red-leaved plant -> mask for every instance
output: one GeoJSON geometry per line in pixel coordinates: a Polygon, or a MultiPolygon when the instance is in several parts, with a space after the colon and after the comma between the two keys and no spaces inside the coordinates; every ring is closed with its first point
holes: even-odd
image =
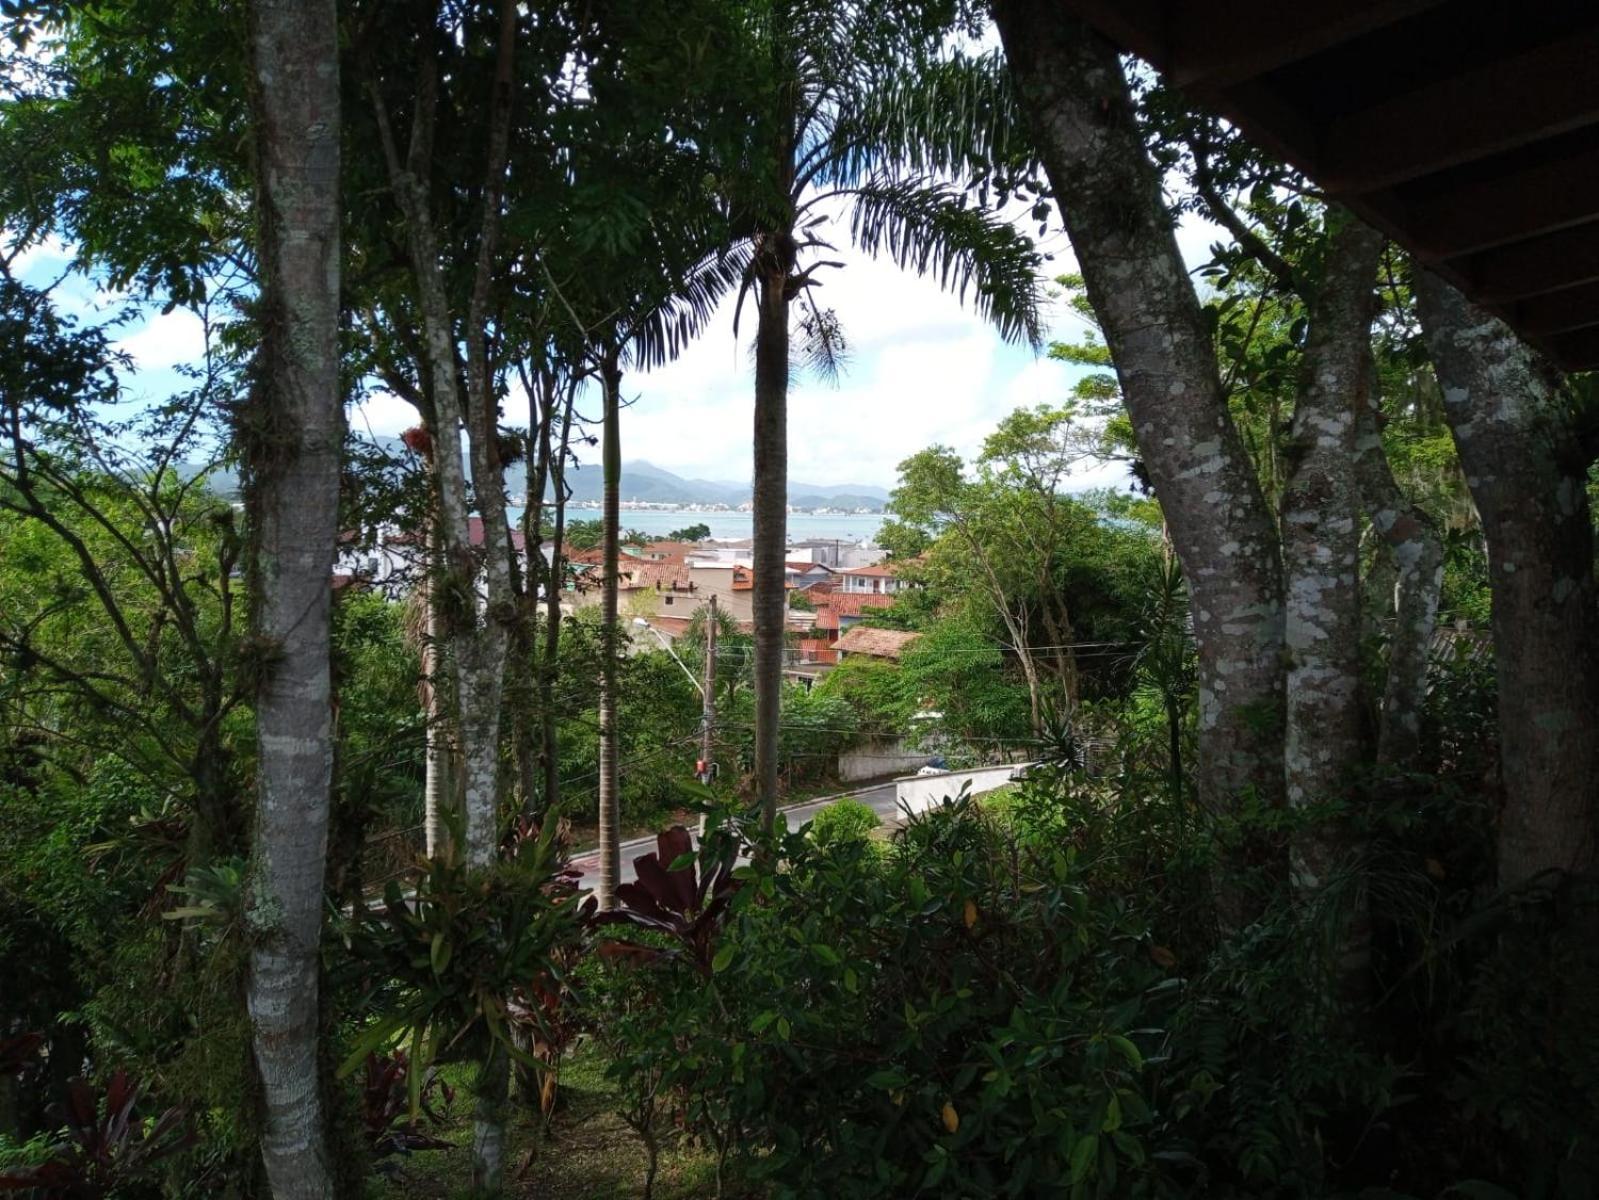
{"type": "Polygon", "coordinates": [[[52,1107],[51,1115],[63,1124],[66,1136],[43,1163],[0,1172],[0,1191],[27,1191],[46,1200],[97,1200],[149,1179],[157,1162],[190,1146],[195,1136],[186,1127],[186,1112],[171,1107],[151,1122],[135,1120],[135,1108],[143,1089],[120,1070],[111,1077],[103,1101],[84,1080],[69,1083],[66,1103],[52,1107]]]}
{"type": "Polygon", "coordinates": [[[695,859],[693,841],[686,827],[676,826],[658,835],[656,851],[635,861],[636,881],[619,885],[615,895],[623,907],[594,917],[595,925],[627,925],[664,934],[678,944],[671,950],[626,939],[615,939],[602,943],[600,953],[608,958],[646,961],[668,955],[682,958],[707,978],[712,974],[717,935],[737,886],[732,874],[734,863],[732,842],[728,842],[717,859],[704,865],[695,859]]]}
{"type": "MultiPolygon", "coordinates": [[[[404,1052],[396,1051],[393,1055],[368,1054],[363,1081],[361,1117],[369,1148],[376,1159],[395,1154],[406,1155],[418,1150],[454,1148],[454,1144],[421,1131],[411,1112],[410,1063],[404,1052]]],[[[444,1121],[437,1102],[447,1111],[454,1098],[453,1088],[430,1068],[425,1074],[418,1089],[418,1111],[436,1126],[444,1121]]]]}

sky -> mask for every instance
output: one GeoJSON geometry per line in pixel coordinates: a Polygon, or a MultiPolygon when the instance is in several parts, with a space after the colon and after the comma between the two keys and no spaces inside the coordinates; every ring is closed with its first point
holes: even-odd
{"type": "MultiPolygon", "coordinates": [[[[899,461],[930,445],[943,442],[969,458],[1000,419],[1018,407],[1064,401],[1077,370],[1025,345],[1007,344],[973,309],[929,279],[864,256],[847,244],[847,223],[834,229],[843,266],[823,274],[817,303],[836,309],[849,344],[849,360],[836,385],[797,372],[789,396],[789,478],[811,484],[894,486],[899,461]]],[[[749,347],[754,315],[747,309],[742,340],[734,341],[732,301],[727,301],[706,332],[678,360],[654,371],[624,377],[623,459],[642,459],[681,475],[746,482],[751,472],[753,370],[749,347]]],[[[128,320],[117,346],[133,358],[132,396],[153,400],[183,385],[173,368],[197,360],[204,349],[204,326],[196,314],[178,309],[128,320]]],[[[415,410],[397,398],[380,392],[350,414],[354,427],[390,437],[417,422],[415,410]]],[[[1217,228],[1189,217],[1179,229],[1179,242],[1191,269],[1209,260],[1209,246],[1222,236],[1217,228]]],[[[59,298],[85,316],[113,312],[118,298],[77,279],[65,285],[59,298]]],[[[1046,279],[1075,270],[1069,247],[1056,219],[1040,242],[1046,279]]],[[[67,248],[51,243],[30,253],[20,273],[40,283],[65,269],[67,248]]],[[[1057,299],[1044,309],[1046,340],[1081,338],[1084,323],[1057,299]]],[[[1118,486],[1127,480],[1124,466],[1081,467],[1075,487],[1118,486]]],[[[507,408],[507,424],[526,425],[526,399],[513,395],[507,408]]],[[[580,457],[597,460],[597,448],[581,448],[580,457]]]]}

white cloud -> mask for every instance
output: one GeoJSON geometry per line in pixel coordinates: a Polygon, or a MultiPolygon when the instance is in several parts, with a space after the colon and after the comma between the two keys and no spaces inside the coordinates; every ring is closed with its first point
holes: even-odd
{"type": "Polygon", "coordinates": [[[193,311],[179,308],[150,318],[137,331],[115,343],[115,348],[130,355],[137,371],[157,371],[202,361],[205,355],[206,341],[204,322],[193,311]]]}
{"type": "MultiPolygon", "coordinates": [[[[815,301],[838,312],[849,346],[849,363],[836,388],[797,372],[789,396],[789,478],[809,483],[893,485],[901,459],[935,442],[944,442],[970,458],[999,419],[1017,407],[1062,402],[1080,369],[1035,356],[1029,348],[1007,345],[975,311],[928,279],[866,257],[847,245],[847,226],[837,221],[832,229],[844,267],[823,272],[815,301]]],[[[754,373],[749,348],[755,315],[747,303],[738,342],[733,336],[733,302],[725,302],[705,334],[676,361],[654,371],[624,376],[623,459],[644,459],[683,475],[739,481],[750,477],[754,373]]],[[[380,394],[366,401],[359,416],[377,433],[391,435],[416,422],[413,408],[394,397],[380,394]]],[[[1209,245],[1223,235],[1215,226],[1189,216],[1179,225],[1178,243],[1191,269],[1209,260],[1209,245]]],[[[1048,278],[1074,270],[1070,248],[1056,221],[1040,246],[1054,257],[1044,265],[1048,278]]],[[[1064,305],[1053,303],[1046,308],[1046,337],[1081,337],[1084,323],[1064,305]]],[[[1085,471],[1080,486],[1113,486],[1125,480],[1125,468],[1115,464],[1085,471]]],[[[526,399],[517,393],[507,403],[507,421],[526,423],[526,399]]],[[[597,447],[580,447],[580,460],[597,463],[597,447]]],[[[579,407],[592,417],[598,408],[592,397],[579,407]]]]}

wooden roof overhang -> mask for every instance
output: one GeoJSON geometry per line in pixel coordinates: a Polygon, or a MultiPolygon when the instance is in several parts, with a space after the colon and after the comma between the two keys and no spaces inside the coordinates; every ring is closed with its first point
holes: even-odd
{"type": "Polygon", "coordinates": [[[1065,0],[1060,5],[1151,64],[1195,101],[1230,120],[1259,145],[1297,167],[1331,197],[1357,212],[1509,324],[1568,371],[1599,368],[1599,0],[1065,0]]]}

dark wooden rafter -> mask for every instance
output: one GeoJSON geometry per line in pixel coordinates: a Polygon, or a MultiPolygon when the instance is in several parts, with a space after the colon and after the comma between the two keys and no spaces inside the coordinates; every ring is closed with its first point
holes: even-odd
{"type": "Polygon", "coordinates": [[[1397,198],[1407,221],[1415,230],[1417,256],[1429,262],[1456,257],[1574,226],[1592,219],[1599,190],[1599,129],[1554,157],[1531,163],[1515,162],[1502,172],[1483,178],[1461,180],[1455,172],[1435,177],[1414,188],[1402,189],[1397,198]]]}
{"type": "Polygon", "coordinates": [[[1543,337],[1599,325],[1599,283],[1590,283],[1517,302],[1508,318],[1529,336],[1543,337]]]}
{"type": "Polygon", "coordinates": [[[1279,0],[1241,0],[1226,4],[1185,3],[1176,6],[1167,24],[1167,40],[1171,50],[1169,74],[1172,81],[1182,88],[1227,86],[1250,79],[1333,47],[1399,19],[1438,6],[1443,0],[1301,0],[1289,4],[1279,0]]]}
{"type": "Polygon", "coordinates": [[[1599,28],[1440,81],[1337,120],[1324,131],[1317,180],[1332,194],[1342,196],[1372,190],[1511,150],[1599,122],[1599,94],[1594,69],[1599,60],[1599,28]]]}
{"type": "Polygon", "coordinates": [[[1505,319],[1567,369],[1592,369],[1599,361],[1599,2],[1588,0],[1370,0],[1245,0],[1219,5],[1189,0],[1060,0],[1060,6],[1143,58],[1270,151],[1299,167],[1321,190],[1352,208],[1505,319]]]}
{"type": "Polygon", "coordinates": [[[1592,328],[1554,336],[1549,341],[1549,348],[1553,356],[1570,371],[1581,371],[1599,369],[1599,328],[1592,328]]]}
{"type": "Polygon", "coordinates": [[[1449,264],[1467,280],[1468,288],[1485,304],[1494,305],[1555,292],[1599,279],[1599,219],[1574,228],[1506,245],[1449,264]]]}

